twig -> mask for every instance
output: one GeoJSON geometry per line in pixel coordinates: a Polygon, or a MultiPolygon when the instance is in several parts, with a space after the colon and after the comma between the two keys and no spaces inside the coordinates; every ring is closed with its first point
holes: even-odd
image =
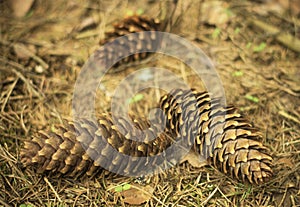
{"type": "Polygon", "coordinates": [[[28,106],[24,105],[22,109],[22,111],[20,119],[21,125],[25,132],[25,135],[27,135],[29,130],[26,128],[24,121],[24,116],[23,116],[25,108],[28,106]]]}
{"type": "Polygon", "coordinates": [[[218,186],[217,187],[217,188],[220,193],[226,200],[226,201],[232,205],[233,205],[232,201],[230,201],[224,193],[220,190],[218,186]]]}
{"type": "Polygon", "coordinates": [[[16,74],[26,85],[29,90],[35,95],[40,98],[41,98],[41,96],[39,92],[35,90],[31,83],[19,72],[16,70],[12,68],[10,69],[12,70],[8,70],[7,68],[0,67],[0,70],[4,70],[8,72],[10,71],[16,74]]]}
{"type": "Polygon", "coordinates": [[[4,102],[1,108],[1,113],[3,113],[6,105],[8,101],[9,97],[10,99],[11,94],[15,87],[17,82],[18,82],[19,78],[16,78],[14,82],[12,83],[11,87],[8,92],[6,98],[5,97],[4,102]]]}
{"type": "MultiPolygon", "coordinates": [[[[43,98],[42,97],[41,93],[40,93],[34,89],[34,86],[27,80],[28,79],[24,77],[22,73],[18,71],[14,68],[8,68],[1,66],[0,65],[0,70],[2,70],[8,72],[12,72],[16,74],[26,85],[29,90],[30,91],[36,96],[39,98],[43,98]]],[[[14,67],[15,67],[15,65],[10,63],[10,61],[4,60],[6,59],[0,57],[0,61],[4,62],[14,67]]],[[[23,68],[17,64],[18,67],[16,68],[20,68],[21,67],[23,71],[23,68]]]]}
{"type": "Polygon", "coordinates": [[[209,201],[215,194],[218,190],[218,187],[217,187],[212,191],[214,192],[211,192],[209,196],[208,196],[206,200],[205,200],[199,205],[201,206],[205,206],[209,201]]]}
{"type": "Polygon", "coordinates": [[[5,201],[0,200],[0,204],[6,207],[10,207],[10,205],[6,203],[5,202],[5,201]]]}
{"type": "Polygon", "coordinates": [[[10,194],[14,194],[13,193],[18,197],[20,197],[20,195],[14,188],[11,183],[7,178],[7,176],[4,176],[1,172],[0,175],[3,179],[3,180],[6,185],[7,186],[11,189],[10,194]]]}
{"type": "Polygon", "coordinates": [[[295,122],[296,123],[300,124],[300,120],[293,116],[288,114],[288,113],[282,110],[278,112],[279,114],[280,115],[295,122]]]}
{"type": "Polygon", "coordinates": [[[59,201],[60,202],[62,203],[62,201],[57,192],[52,185],[45,176],[44,179],[44,180],[49,186],[59,201]]]}
{"type": "Polygon", "coordinates": [[[0,152],[0,157],[5,158],[3,159],[9,162],[11,162],[15,164],[17,163],[17,158],[10,153],[7,148],[8,148],[6,144],[5,145],[5,146],[0,145],[0,149],[1,153],[0,152]]]}
{"type": "Polygon", "coordinates": [[[11,43],[5,40],[0,40],[0,44],[7,46],[14,47],[16,49],[23,50],[21,51],[27,54],[25,55],[27,55],[40,64],[43,68],[48,69],[49,67],[49,65],[43,60],[39,57],[37,56],[32,52],[25,47],[21,45],[23,44],[17,43],[11,43]]]}
{"type": "Polygon", "coordinates": [[[253,19],[249,19],[251,24],[252,24],[258,27],[266,32],[271,34],[274,35],[276,40],[289,48],[294,51],[300,53],[300,40],[288,33],[282,33],[279,28],[273,26],[266,23],[262,21],[253,19]]]}
{"type": "Polygon", "coordinates": [[[25,55],[27,55],[37,62],[38,63],[45,69],[48,69],[49,67],[49,65],[43,60],[32,52],[25,47],[20,44],[16,43],[18,44],[14,44],[14,48],[21,50],[23,50],[21,51],[27,54],[25,55]]]}

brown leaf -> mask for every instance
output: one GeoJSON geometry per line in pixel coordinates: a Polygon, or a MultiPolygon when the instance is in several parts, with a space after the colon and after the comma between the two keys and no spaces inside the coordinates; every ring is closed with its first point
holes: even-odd
{"type": "Polygon", "coordinates": [[[84,19],[83,19],[79,25],[77,26],[75,26],[74,30],[77,31],[82,31],[89,28],[94,27],[96,27],[98,20],[96,17],[88,17],[84,19]]]}
{"type": "Polygon", "coordinates": [[[31,7],[34,1],[35,0],[10,0],[10,5],[13,11],[14,16],[17,17],[21,17],[25,16],[31,7]]]}
{"type": "Polygon", "coordinates": [[[235,194],[236,192],[236,186],[230,182],[228,181],[226,181],[219,186],[220,190],[224,193],[223,194],[227,195],[231,194],[235,194]]]}
{"type": "Polygon", "coordinates": [[[288,1],[284,0],[276,0],[275,2],[277,1],[279,5],[285,9],[285,10],[289,10],[290,9],[292,13],[292,14],[296,16],[300,14],[300,5],[298,0],[292,0],[288,1]]]}
{"type": "Polygon", "coordinates": [[[280,158],[277,162],[277,164],[286,166],[291,169],[294,167],[294,164],[292,160],[288,158],[284,157],[282,158],[280,158]]]}
{"type": "Polygon", "coordinates": [[[228,4],[222,1],[206,1],[202,4],[202,8],[201,9],[203,14],[207,14],[206,15],[202,15],[202,21],[212,25],[215,25],[221,27],[225,24],[229,22],[230,18],[230,16],[228,12],[228,4]]]}
{"type": "Polygon", "coordinates": [[[130,189],[125,191],[122,191],[121,194],[124,198],[123,201],[128,204],[135,205],[139,205],[146,202],[146,201],[150,200],[153,194],[154,190],[154,188],[149,185],[148,186],[136,185],[132,185],[130,189]]]}
{"type": "Polygon", "coordinates": [[[189,150],[191,151],[179,162],[182,163],[186,161],[194,167],[199,168],[200,168],[208,164],[206,159],[202,156],[197,153],[193,150],[189,150]]]}
{"type": "Polygon", "coordinates": [[[23,59],[28,59],[33,56],[34,56],[35,52],[36,52],[34,47],[30,48],[29,48],[23,44],[19,43],[15,44],[14,43],[13,48],[15,53],[18,58],[23,59]]]}

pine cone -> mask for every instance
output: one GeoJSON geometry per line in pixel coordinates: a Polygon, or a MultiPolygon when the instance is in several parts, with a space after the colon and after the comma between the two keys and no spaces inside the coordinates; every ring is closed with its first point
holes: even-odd
{"type": "Polygon", "coordinates": [[[160,45],[160,41],[155,32],[161,30],[161,23],[156,19],[146,18],[148,17],[135,15],[126,18],[120,22],[116,23],[114,26],[114,30],[106,33],[104,40],[100,41],[100,44],[103,45],[110,42],[115,49],[110,49],[108,44],[105,48],[101,47],[96,53],[96,57],[101,58],[106,58],[107,64],[109,65],[113,64],[117,60],[122,57],[127,57],[120,60],[114,64],[114,68],[111,72],[117,72],[124,69],[123,67],[119,67],[133,62],[144,59],[150,54],[146,51],[155,51],[158,46],[160,45]],[[131,34],[136,33],[133,38],[126,37],[125,35],[131,34]],[[130,54],[137,50],[141,50],[141,53],[130,54]],[[143,32],[148,31],[150,32],[146,34],[137,32],[143,32]],[[124,36],[121,40],[116,38],[124,36]]]}
{"type": "Polygon", "coordinates": [[[72,177],[81,175],[85,173],[88,175],[94,175],[102,169],[102,166],[108,166],[107,170],[124,175],[128,174],[135,175],[146,174],[150,172],[153,166],[162,164],[163,159],[151,159],[151,157],[162,153],[162,158],[165,149],[172,143],[172,139],[165,133],[158,134],[158,129],[149,127],[149,122],[134,119],[134,127],[122,118],[118,119],[118,125],[114,125],[110,115],[103,115],[99,117],[97,124],[87,119],[79,119],[74,122],[69,121],[62,126],[58,126],[56,132],[40,132],[30,140],[26,142],[20,153],[21,161],[25,167],[31,166],[39,173],[47,172],[58,173],[72,177]],[[149,128],[148,132],[143,134],[140,130],[149,128]],[[146,159],[130,159],[130,157],[143,157],[146,159]],[[134,141],[130,139],[134,137],[143,141],[134,141]],[[151,140],[154,137],[158,138],[151,140]],[[115,153],[115,150],[120,153],[115,153]]]}
{"type": "Polygon", "coordinates": [[[264,182],[272,176],[272,171],[271,167],[272,161],[272,157],[268,154],[268,150],[260,141],[262,137],[254,127],[231,106],[225,107],[221,106],[219,100],[216,99],[212,100],[207,92],[200,93],[193,90],[182,90],[178,89],[162,97],[160,102],[160,106],[167,116],[167,128],[169,128],[173,136],[181,136],[189,142],[195,142],[195,150],[203,156],[207,158],[212,165],[221,171],[241,181],[259,184],[264,182]]]}
{"type": "Polygon", "coordinates": [[[151,54],[146,51],[155,51],[161,45],[161,37],[155,33],[161,29],[161,24],[157,19],[153,19],[142,16],[135,16],[137,15],[126,18],[114,26],[114,31],[106,33],[106,38],[100,43],[102,44],[106,43],[104,47],[100,47],[88,61],[83,69],[84,73],[77,78],[76,84],[82,86],[74,89],[77,93],[74,94],[73,103],[80,103],[85,99],[85,104],[79,104],[75,106],[76,115],[81,116],[87,116],[91,113],[91,109],[87,103],[92,102],[91,97],[94,97],[95,86],[98,85],[101,74],[118,72],[125,69],[130,64],[135,62],[140,63],[140,62],[136,60],[141,60],[147,58],[151,54]],[[143,31],[150,31],[146,34],[141,32],[143,31]],[[131,34],[133,35],[129,37],[125,35],[131,34]],[[123,36],[123,38],[119,39],[117,38],[123,36]],[[111,70],[105,71],[110,68],[111,70]]]}

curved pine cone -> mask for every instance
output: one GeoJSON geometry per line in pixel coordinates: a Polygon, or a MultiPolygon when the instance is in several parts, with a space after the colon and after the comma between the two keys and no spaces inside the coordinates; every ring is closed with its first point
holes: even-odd
{"type": "Polygon", "coordinates": [[[100,166],[106,166],[109,171],[125,175],[137,175],[151,173],[152,166],[160,166],[165,159],[151,159],[151,157],[160,154],[163,158],[165,149],[172,143],[172,139],[165,133],[161,133],[157,136],[158,132],[156,128],[149,128],[149,123],[144,121],[134,119],[134,126],[131,125],[124,119],[120,117],[115,125],[110,115],[101,115],[96,123],[86,119],[79,119],[73,122],[69,121],[63,125],[57,127],[55,132],[45,132],[41,131],[29,141],[25,141],[24,147],[21,150],[20,155],[21,161],[25,167],[33,167],[38,173],[49,172],[72,176],[79,176],[85,173],[90,176],[96,174],[103,168],[100,166]],[[148,128],[148,132],[140,131],[148,128]],[[135,159],[135,157],[143,157],[143,159],[135,159]],[[135,137],[137,141],[130,140],[135,137]],[[118,153],[112,150],[117,150],[118,153]],[[120,129],[123,130],[121,134],[120,129]]]}
{"type": "Polygon", "coordinates": [[[247,182],[259,184],[264,182],[272,176],[271,164],[273,159],[268,153],[267,148],[260,143],[261,135],[240,114],[236,113],[233,107],[222,107],[217,100],[211,100],[208,93],[177,89],[161,98],[160,105],[166,116],[166,132],[158,135],[159,130],[152,125],[148,134],[143,134],[138,130],[150,127],[148,122],[137,120],[133,121],[137,128],[131,126],[125,119],[119,118],[117,127],[113,122],[110,116],[100,116],[97,124],[85,119],[80,119],[75,122],[69,122],[64,126],[60,126],[57,131],[48,133],[40,132],[39,136],[25,142],[25,146],[21,151],[21,162],[26,166],[34,166],[40,174],[45,171],[58,172],[72,176],[86,174],[91,175],[101,170],[101,166],[108,166],[107,170],[122,174],[147,173],[151,167],[163,164],[168,165],[168,161],[163,159],[147,159],[160,153],[164,156],[167,148],[176,141],[183,139],[188,146],[193,144],[196,151],[208,159],[211,164],[224,173],[243,182],[247,182]],[[133,161],[119,155],[124,154],[133,157],[147,157],[146,162],[139,159],[133,161]],[[155,140],[142,142],[130,140],[134,137],[145,141],[155,136],[155,140]],[[119,153],[112,153],[109,147],[116,149],[119,153]]]}
{"type": "Polygon", "coordinates": [[[199,153],[208,159],[211,164],[222,172],[243,182],[247,182],[259,184],[264,182],[272,176],[272,158],[269,154],[267,148],[260,142],[261,136],[255,128],[245,119],[239,113],[235,112],[235,108],[231,106],[227,107],[223,107],[218,100],[212,100],[207,92],[200,93],[194,90],[185,90],[177,89],[161,98],[160,106],[167,116],[167,128],[169,128],[173,135],[183,137],[190,142],[195,142],[194,148],[199,153]]]}

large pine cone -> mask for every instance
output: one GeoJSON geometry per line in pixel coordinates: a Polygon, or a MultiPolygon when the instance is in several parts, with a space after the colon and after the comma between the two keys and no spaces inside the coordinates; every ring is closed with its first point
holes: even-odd
{"type": "Polygon", "coordinates": [[[271,165],[272,163],[272,158],[269,154],[267,148],[260,142],[262,138],[256,129],[244,118],[231,106],[223,107],[217,99],[212,100],[207,92],[200,93],[194,90],[182,90],[178,89],[162,97],[160,102],[160,106],[167,116],[167,128],[171,131],[173,135],[184,137],[189,142],[195,142],[194,146],[196,151],[209,160],[211,164],[221,171],[243,182],[247,181],[251,183],[262,183],[269,179],[272,175],[271,165]]]}

